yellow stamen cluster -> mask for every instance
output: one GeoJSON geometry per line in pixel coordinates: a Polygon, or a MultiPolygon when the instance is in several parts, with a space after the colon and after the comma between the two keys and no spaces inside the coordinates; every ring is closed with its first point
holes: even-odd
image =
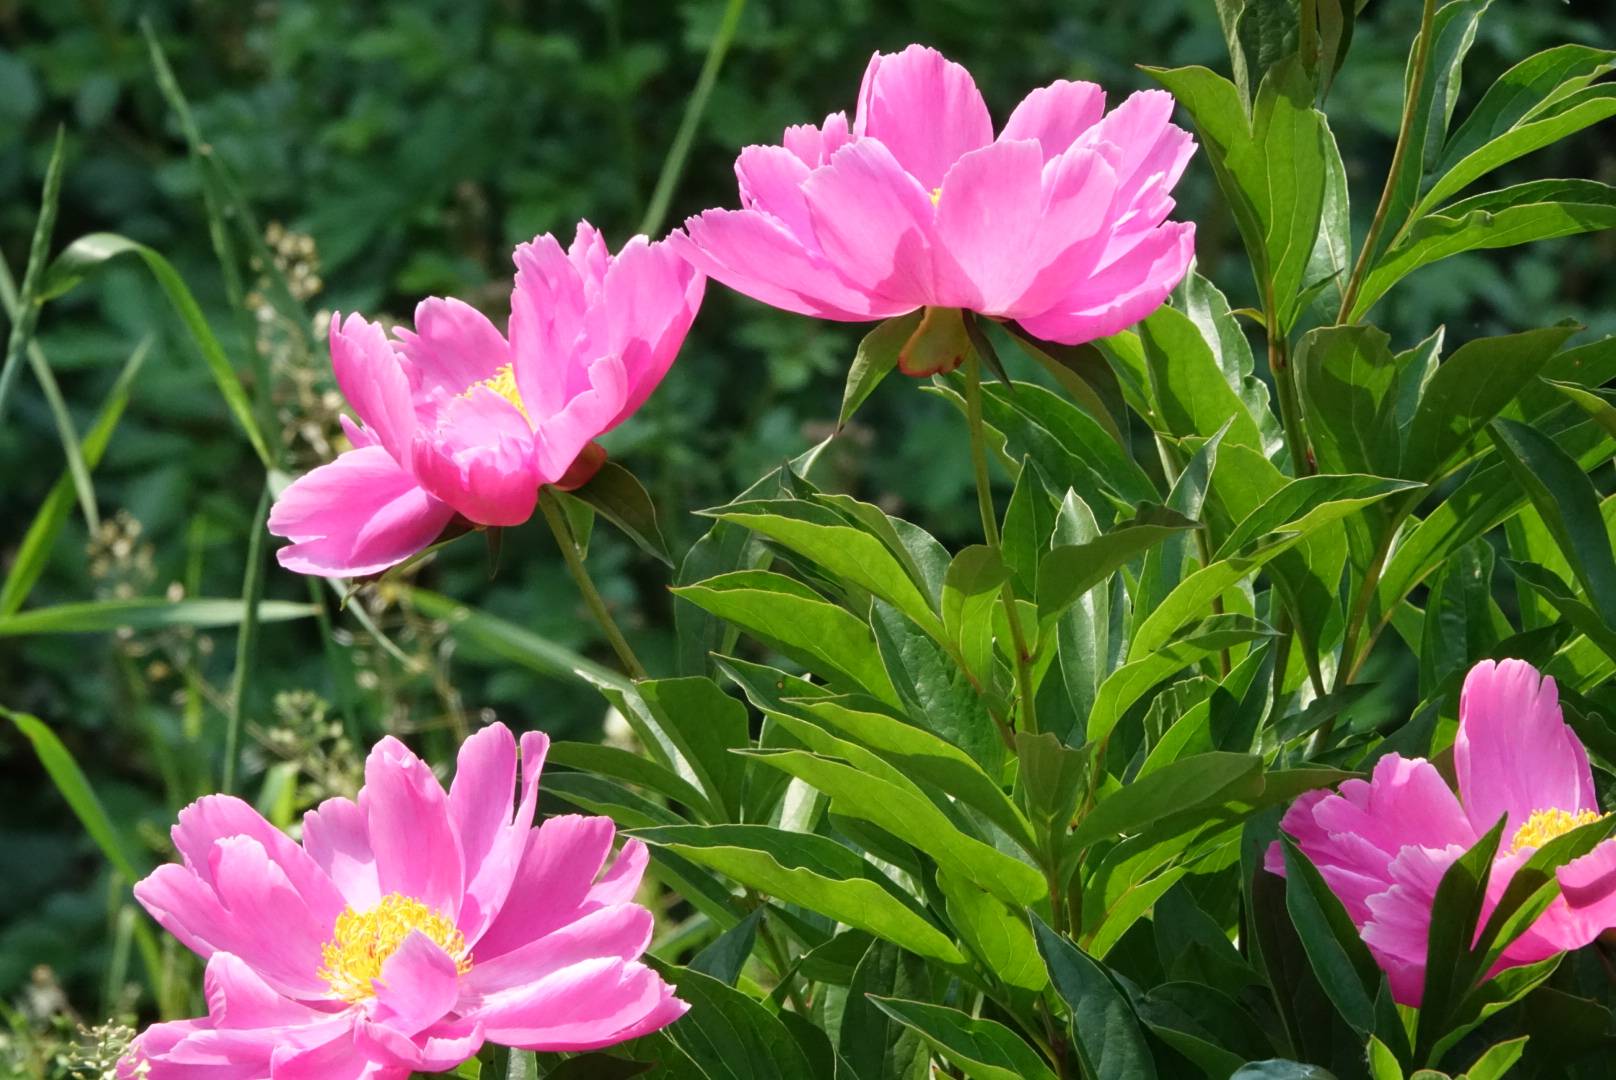
{"type": "Polygon", "coordinates": [[[929,195],[934,206],[939,205],[941,194],[941,188],[939,187],[933,189],[929,195]]]}
{"type": "Polygon", "coordinates": [[[331,940],[323,946],[323,966],[319,973],[336,995],[349,1002],[356,1002],[373,996],[384,964],[413,932],[420,931],[457,961],[460,972],[465,973],[471,966],[464,937],[449,919],[415,899],[393,893],[384,896],[376,906],[362,913],[348,908],[338,917],[331,940]]]}
{"type": "Polygon", "coordinates": [[[515,378],[513,364],[507,363],[497,369],[492,377],[475,384],[466,391],[466,397],[479,387],[484,387],[491,390],[508,401],[531,423],[531,418],[528,413],[515,378]]]}
{"type": "Polygon", "coordinates": [[[1524,824],[1515,833],[1509,850],[1513,853],[1527,847],[1537,848],[1579,827],[1593,823],[1606,816],[1596,811],[1586,810],[1573,813],[1557,808],[1535,810],[1524,824]]]}

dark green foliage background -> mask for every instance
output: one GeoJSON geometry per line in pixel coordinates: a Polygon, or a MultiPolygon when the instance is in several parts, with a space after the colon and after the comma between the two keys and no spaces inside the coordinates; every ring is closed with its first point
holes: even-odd
{"type": "MultiPolygon", "coordinates": [[[[324,267],[319,307],[405,316],[424,293],[461,295],[502,320],[512,244],[587,216],[617,244],[637,229],[725,4],[721,1],[398,0],[382,3],[77,0],[0,0],[0,253],[20,277],[54,128],[66,125],[69,164],[56,246],[88,231],[118,231],[164,252],[186,277],[239,366],[248,346],[229,310],[205,227],[198,176],[152,76],[136,20],[151,17],[213,149],[240,179],[257,214],[314,236],[324,267]]],[[[1147,84],[1133,64],[1227,66],[1211,0],[1119,4],[1088,0],[751,0],[661,230],[703,207],[735,204],[732,159],[742,144],[775,141],[783,126],[851,107],[869,53],[927,42],[971,68],[1000,121],[1024,92],[1060,76],[1101,81],[1119,98],[1147,84]]],[[[154,590],[191,578],[205,595],[236,595],[261,472],[152,280],[133,264],[114,268],[46,311],[39,335],[82,429],[136,340],[155,328],[159,340],[95,483],[104,513],[128,509],[157,554],[154,590]]],[[[718,503],[829,432],[859,329],[780,314],[714,286],[682,359],[657,396],[608,446],[649,485],[676,553],[703,527],[684,511],[718,503]]],[[[50,963],[92,1011],[104,959],[108,883],[99,858],[15,732],[0,727],[0,998],[11,999],[36,963],[50,963]]],[[[153,749],[179,739],[173,684],[136,696],[110,638],[0,638],[0,701],[46,718],[69,744],[117,818],[150,822],[154,846],[175,807],[165,804],[153,749]]],[[[1616,331],[1616,232],[1453,260],[1420,275],[1377,312],[1399,349],[1445,322],[1450,343],[1575,317],[1599,337],[1616,331]]],[[[976,530],[964,431],[946,405],[893,380],[865,407],[833,456],[840,486],[920,523],[955,547],[976,530]]],[[[511,531],[492,582],[479,542],[465,539],[420,574],[419,582],[606,661],[546,535],[534,525],[511,531]]],[[[1419,5],[1372,0],[1332,99],[1331,118],[1346,161],[1360,236],[1396,131],[1403,64],[1419,5]]],[[[594,691],[538,677],[461,648],[444,662],[464,707],[571,737],[591,737],[602,711],[594,691]]],[[[1559,41],[1610,44],[1616,18],[1605,1],[1497,0],[1471,57],[1460,113],[1507,63],[1559,41]]],[[[26,372],[0,433],[0,567],[63,464],[46,407],[26,372]]],[[[605,591],[653,668],[672,669],[667,572],[602,527],[590,557],[605,591]]],[[[314,627],[304,621],[265,627],[248,718],[265,720],[273,691],[302,688],[333,694],[314,627]]],[[[1199,161],[1181,186],[1181,216],[1198,221],[1201,270],[1243,304],[1251,284],[1231,223],[1199,161]]],[[[1616,154],[1606,125],[1505,170],[1498,183],[1556,174],[1616,181],[1616,154]]],[[[405,714],[416,728],[442,726],[442,696],[430,677],[396,672],[361,707],[373,731],[405,714]]],[[[72,519],[32,600],[39,605],[91,598],[82,520],[72,519]]],[[[305,584],[273,569],[268,595],[302,600],[305,584]]],[[[232,635],[217,633],[210,675],[228,678],[232,635]]]]}

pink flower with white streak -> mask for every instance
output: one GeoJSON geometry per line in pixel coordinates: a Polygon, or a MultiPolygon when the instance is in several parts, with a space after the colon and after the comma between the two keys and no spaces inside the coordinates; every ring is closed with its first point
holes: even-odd
{"type": "Polygon", "coordinates": [[[497,723],[466,740],[448,793],[423,761],[390,736],[371,750],[359,799],[331,798],[305,816],[300,846],[239,799],[222,795],[203,798],[182,811],[172,835],[183,862],[162,866],[135,887],[135,896],[164,928],[206,960],[206,1017],[154,1025],[139,1036],[118,1069],[121,1080],[404,1080],[411,1073],[447,1070],[474,1056],[485,1041],[524,1049],[570,1051],[612,1045],[662,1028],[686,1011],[670,986],[639,960],[652,937],[652,914],[633,900],[648,859],[643,844],[630,839],[607,869],[615,828],[606,817],[559,816],[532,827],[547,736],[523,734],[519,787],[517,740],[497,723]]]}
{"type": "Polygon", "coordinates": [[[637,236],[613,257],[599,232],[585,221],[568,250],[547,233],[517,247],[508,340],[484,315],[456,299],[428,298],[416,307],[413,331],[399,329],[391,341],[381,326],[356,315],[331,320],[330,343],[335,379],[363,426],[342,420],[354,448],[298,479],[281,494],[268,518],[270,532],[295,541],[277,552],[282,566],[299,573],[347,578],[381,572],[429,546],[457,514],[477,526],[519,525],[533,514],[541,485],[572,487],[585,482],[605,458],[593,441],[641,407],[669,369],[700,306],[705,279],[664,246],[637,236]]]}
{"type": "MultiPolygon", "coordinates": [[[[1586,750],[1562,718],[1555,683],[1523,660],[1478,663],[1468,674],[1461,695],[1454,759],[1458,786],[1457,797],[1431,762],[1389,754],[1377,761],[1370,780],[1349,780],[1336,791],[1309,792],[1290,807],[1281,822],[1341,901],[1388,979],[1395,1000],[1417,1006],[1423,994],[1427,940],[1435,894],[1445,870],[1503,817],[1507,819],[1490,875],[1483,924],[1518,868],[1544,843],[1601,817],[1586,750]]],[[[1503,954],[1494,971],[1535,962],[1588,944],[1616,922],[1616,840],[1608,840],[1557,870],[1562,894],[1503,954]]],[[[1283,862],[1277,844],[1267,853],[1267,869],[1283,874],[1283,862]]]]}
{"type": "Polygon", "coordinates": [[[842,112],[830,115],[821,126],[788,127],[781,146],[747,146],[736,162],[742,210],[712,209],[692,218],[668,242],[704,273],[766,304],[823,318],[853,321],[882,319],[925,307],[962,309],[1017,323],[1035,337],[1074,345],[1115,333],[1155,311],[1186,272],[1193,254],[1194,225],[1166,221],[1175,204],[1170,193],[1195,149],[1191,136],[1169,122],[1174,100],[1162,90],[1134,94],[1107,115],[1104,92],[1096,84],[1061,80],[1031,93],[1018,105],[996,138],[987,107],[968,71],[929,48],[913,45],[898,54],[875,54],[865,72],[852,125],[842,112]]]}

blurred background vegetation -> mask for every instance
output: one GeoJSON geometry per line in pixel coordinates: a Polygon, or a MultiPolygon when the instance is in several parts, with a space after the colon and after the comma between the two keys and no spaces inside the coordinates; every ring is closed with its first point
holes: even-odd
{"type": "MultiPolygon", "coordinates": [[[[271,398],[285,466],[300,471],[330,456],[340,402],[310,330],[334,309],[405,319],[423,294],[460,295],[503,322],[513,244],[588,217],[616,244],[642,228],[657,235],[703,207],[736,204],[732,162],[740,145],[776,141],[783,126],[851,108],[868,54],[925,41],[971,68],[1000,121],[1025,91],[1059,77],[1098,80],[1118,99],[1147,84],[1133,64],[1227,66],[1212,0],[1120,4],[1096,0],[409,0],[344,5],[326,0],[0,0],[0,256],[20,278],[54,132],[65,126],[68,163],[55,247],[87,232],[117,231],[165,253],[185,278],[253,393],[271,398]],[[296,326],[248,280],[245,310],[233,310],[209,234],[201,176],[154,74],[139,20],[150,19],[211,150],[236,179],[290,288],[316,319],[296,326]],[[663,176],[664,163],[727,14],[741,13],[682,171],[663,176]]],[[[94,483],[103,523],[93,536],[75,513],[57,542],[29,606],[131,596],[239,596],[263,473],[163,295],[138,261],[126,260],[45,310],[38,337],[82,433],[142,338],[152,343],[94,483]]],[[[265,625],[244,702],[247,789],[281,819],[356,779],[356,745],[387,729],[443,740],[491,715],[568,738],[597,738],[604,714],[594,690],[519,663],[411,607],[401,588],[364,590],[330,618],[265,625]]],[[[166,857],[166,828],[178,806],[211,787],[231,698],[234,631],[167,630],[0,638],[0,703],[41,716],[74,752],[110,813],[150,862],[166,857]]],[[[647,407],[607,444],[650,488],[676,556],[705,528],[686,511],[720,503],[832,430],[846,368],[862,329],[777,313],[715,286],[677,367],[647,407]]],[[[91,1021],[123,1005],[127,898],[22,739],[0,726],[0,999],[13,1026],[74,1010],[91,1021]]],[[[1616,232],[1495,255],[1456,257],[1425,273],[1378,316],[1402,349],[1445,322],[1451,343],[1573,316],[1601,335],[1616,331],[1616,232]]],[[[959,543],[975,534],[967,449],[944,404],[900,381],[887,384],[831,449],[831,481],[959,543]]],[[[532,525],[507,532],[496,575],[475,536],[443,550],[410,580],[608,663],[546,534],[532,525]]],[[[1330,103],[1362,233],[1395,134],[1403,65],[1420,6],[1403,0],[1371,0],[1330,103]]],[[[1616,25],[1608,0],[1496,0],[1470,61],[1462,112],[1499,71],[1535,50],[1567,40],[1610,45],[1616,25]]],[[[25,372],[0,432],[0,569],[64,466],[52,418],[37,383],[25,372]]],[[[590,565],[652,671],[673,671],[668,571],[604,526],[591,544],[590,565]]],[[[1233,230],[1199,162],[1180,187],[1181,216],[1198,221],[1201,269],[1242,304],[1250,283],[1233,230]]],[[[1519,166],[1519,178],[1569,174],[1616,182],[1616,148],[1598,127],[1519,166]]],[[[266,596],[307,601],[309,585],[269,564],[266,596]]]]}

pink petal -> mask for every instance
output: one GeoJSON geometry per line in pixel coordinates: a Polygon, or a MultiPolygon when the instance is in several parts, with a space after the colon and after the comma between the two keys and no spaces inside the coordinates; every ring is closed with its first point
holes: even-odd
{"type": "Polygon", "coordinates": [[[885,146],[872,140],[858,140],[843,147],[828,166],[814,172],[803,185],[815,232],[827,259],[845,279],[883,301],[909,308],[926,305],[968,307],[974,304],[975,290],[942,249],[933,227],[934,210],[929,191],[906,173],[885,146]]]}
{"type": "Polygon", "coordinates": [[[1000,141],[966,154],[950,168],[943,183],[936,206],[936,235],[971,284],[975,295],[968,306],[988,314],[1001,314],[1028,289],[1041,266],[1029,256],[1040,248],[1047,234],[1042,212],[1042,175],[1044,159],[1038,143],[1032,140],[1000,141]]]}
{"type": "Polygon", "coordinates": [[[371,1004],[372,1019],[404,1036],[412,1037],[443,1019],[454,1007],[459,995],[459,976],[455,959],[418,929],[412,932],[382,966],[382,975],[375,983],[376,994],[371,1004]]]}
{"type": "Polygon", "coordinates": [[[552,236],[547,233],[517,247],[512,255],[517,268],[511,300],[510,345],[517,383],[524,403],[535,422],[558,411],[584,387],[581,367],[572,359],[584,344],[590,299],[578,267],[552,236]]]}
{"type": "Polygon", "coordinates": [[[376,744],[365,761],[365,782],[357,802],[366,815],[370,840],[375,856],[381,894],[400,893],[452,917],[459,909],[462,897],[461,853],[448,816],[447,796],[428,766],[394,738],[389,735],[376,744]]]}
{"type": "Polygon", "coordinates": [[[631,902],[637,894],[649,860],[648,850],[642,841],[632,838],[626,842],[613,860],[609,869],[589,891],[584,906],[606,906],[631,902]]]}
{"type": "Polygon", "coordinates": [[[650,943],[655,924],[649,910],[637,904],[627,903],[595,910],[566,925],[491,959],[478,959],[463,981],[467,993],[478,997],[469,1014],[480,1015],[483,1008],[498,1008],[510,993],[571,965],[602,957],[630,960],[639,958],[650,943]]]}
{"type": "Polygon", "coordinates": [[[586,296],[591,304],[595,301],[612,261],[609,248],[599,230],[586,221],[580,221],[575,230],[574,240],[568,249],[567,256],[584,284],[586,296]]]}
{"type": "Polygon", "coordinates": [[[272,860],[263,845],[248,836],[222,838],[213,845],[209,862],[214,891],[229,918],[234,944],[220,944],[225,950],[238,955],[267,979],[274,978],[287,987],[325,986],[317,974],[322,965],[321,947],[330,937],[335,916],[311,911],[279,865],[272,860]]]}
{"type": "Polygon", "coordinates": [[[673,1004],[673,990],[659,976],[639,963],[600,958],[564,968],[526,987],[522,994],[513,996],[499,1007],[479,1013],[490,1041],[519,1048],[550,1051],[573,1051],[609,1046],[666,1024],[684,1011],[673,1004]]]}
{"type": "Polygon", "coordinates": [[[1076,146],[1045,164],[1041,176],[1042,210],[1038,240],[1025,250],[1025,261],[1035,274],[1027,288],[1000,312],[1002,316],[1015,319],[1042,314],[1084,288],[1106,254],[1115,213],[1116,176],[1106,158],[1092,150],[1076,146]]]}
{"type": "Polygon", "coordinates": [[[379,882],[375,855],[371,847],[366,816],[356,803],[346,798],[336,797],[326,800],[304,816],[303,838],[306,851],[335,884],[349,907],[356,911],[368,911],[377,905],[382,895],[379,882]]]}
{"type": "Polygon", "coordinates": [[[541,480],[534,463],[534,438],[528,423],[512,403],[488,388],[479,386],[467,394],[446,400],[438,410],[435,429],[418,431],[413,446],[413,467],[421,486],[476,524],[492,526],[513,526],[525,522],[533,513],[541,480]]]}
{"type": "Polygon", "coordinates": [[[355,1032],[350,1030],[317,1046],[305,1048],[288,1047],[276,1053],[272,1062],[271,1080],[407,1080],[411,1071],[409,1067],[392,1064],[381,1064],[370,1060],[356,1044],[355,1032]]]}
{"type": "Polygon", "coordinates": [[[609,818],[598,816],[563,815],[549,818],[529,833],[516,877],[504,906],[472,951],[477,964],[501,955],[576,919],[611,848],[615,827],[609,818]]]}
{"type": "Polygon", "coordinates": [[[1148,90],[1132,94],[1120,105],[1096,124],[1081,133],[1080,144],[1092,146],[1108,143],[1118,151],[1114,165],[1126,202],[1154,176],[1172,168],[1175,161],[1180,172],[1184,163],[1178,160],[1186,134],[1169,123],[1175,104],[1171,94],[1163,90],[1148,90]]]}
{"type": "Polygon", "coordinates": [[[1059,156],[1085,131],[1095,124],[1104,112],[1105,96],[1103,90],[1094,83],[1059,80],[1046,87],[1035,89],[1017,106],[998,137],[1002,140],[1033,139],[1039,141],[1045,160],[1059,156]]]}
{"type": "Polygon", "coordinates": [[[209,957],[204,976],[204,989],[209,1020],[212,1026],[223,1029],[255,1029],[297,1026],[328,1021],[331,1015],[283,995],[262,978],[243,960],[230,953],[218,952],[209,957]]]}
{"type": "Polygon", "coordinates": [[[599,434],[611,429],[640,407],[669,370],[698,311],[706,279],[664,243],[648,243],[644,237],[631,238],[608,268],[601,288],[601,300],[591,312],[590,340],[604,343],[607,353],[620,358],[627,382],[626,400],[599,434]]]}
{"type": "MultiPolygon", "coordinates": [[[[1337,793],[1312,792],[1296,800],[1283,818],[1280,827],[1294,838],[1360,927],[1370,918],[1371,898],[1392,886],[1389,866],[1405,846],[1467,849],[1477,839],[1458,802],[1434,767],[1423,759],[1406,759],[1391,753],[1377,762],[1370,781],[1354,780],[1342,784],[1337,793]]],[[[1277,851],[1271,851],[1265,865],[1282,874],[1284,865],[1277,851]]]]}
{"type": "Polygon", "coordinates": [[[335,312],[331,320],[329,340],[334,373],[339,387],[366,426],[375,432],[382,443],[398,462],[408,462],[408,449],[415,426],[415,412],[411,399],[409,379],[382,327],[353,313],[343,322],[335,312]]]}
{"type": "Polygon", "coordinates": [[[1490,828],[1505,814],[1504,847],[1535,810],[1555,808],[1571,812],[1598,809],[1587,753],[1561,717],[1555,683],[1522,660],[1506,660],[1498,663],[1483,661],[1470,670],[1461,693],[1459,730],[1454,743],[1454,757],[1460,793],[1473,826],[1480,832],[1490,828]]]}
{"type": "Polygon", "coordinates": [[[627,374],[619,357],[605,355],[586,363],[574,357],[565,364],[577,378],[579,387],[559,411],[542,416],[538,423],[535,457],[537,476],[546,484],[565,478],[578,457],[597,435],[607,429],[624,408],[630,393],[627,374]]]}
{"type": "Polygon", "coordinates": [[[467,885],[457,924],[469,944],[474,945],[499,912],[514,882],[536,811],[539,779],[550,740],[542,732],[525,733],[521,739],[522,779],[519,803],[512,817],[510,796],[498,794],[510,791],[515,781],[516,745],[503,725],[494,725],[473,737],[462,748],[450,794],[450,816],[461,842],[467,885]]]}
{"type": "Polygon", "coordinates": [[[743,148],[735,163],[742,209],[761,212],[775,219],[792,235],[809,240],[813,234],[806,201],[801,189],[813,168],[784,146],[754,146],[743,148]]]}
{"type": "Polygon", "coordinates": [[[1371,920],[1362,927],[1362,937],[1387,975],[1394,999],[1400,1004],[1418,1005],[1423,994],[1426,951],[1432,905],[1443,874],[1466,849],[1456,845],[1445,848],[1405,847],[1388,867],[1388,873],[1394,884],[1386,891],[1370,899],[1371,920]]]}
{"type": "Polygon", "coordinates": [[[416,306],[413,332],[402,328],[395,330],[398,351],[405,358],[413,390],[438,390],[451,397],[463,393],[472,386],[492,377],[509,359],[506,339],[481,312],[459,300],[432,297],[422,301],[416,306]]]}
{"type": "Polygon", "coordinates": [[[839,112],[828,115],[820,128],[810,124],[793,125],[785,129],[782,139],[782,146],[811,168],[825,164],[839,147],[843,145],[851,138],[846,113],[839,112]]]}
{"type": "Polygon", "coordinates": [[[1107,266],[1047,312],[1018,319],[1024,329],[1036,337],[1066,344],[1080,344],[1110,335],[1135,324],[1157,309],[1187,272],[1194,255],[1194,224],[1169,222],[1148,235],[1128,255],[1107,266]]]}
{"type": "Polygon", "coordinates": [[[756,300],[787,311],[841,321],[863,321],[882,318],[912,310],[915,305],[874,296],[843,278],[820,251],[816,240],[793,233],[781,221],[760,212],[713,209],[686,220],[684,232],[673,232],[667,239],[668,246],[702,273],[756,300]]]}
{"type": "Polygon", "coordinates": [[[226,795],[212,795],[198,799],[180,812],[171,833],[174,844],[188,868],[211,887],[214,883],[209,868],[215,842],[237,836],[250,837],[258,842],[295,888],[313,916],[319,921],[334,921],[345,905],[342,895],[327,875],[303,849],[241,799],[226,795]]]}
{"type": "Polygon", "coordinates": [[[914,44],[897,54],[876,54],[866,69],[853,128],[855,135],[880,140],[908,173],[929,191],[940,186],[949,167],[964,154],[988,144],[993,138],[992,124],[985,102],[967,70],[930,48],[914,44]]]}
{"type": "MultiPolygon", "coordinates": [[[[255,970],[276,992],[302,1000],[319,1000],[329,991],[317,973],[321,963],[320,948],[330,928],[312,928],[301,900],[281,873],[274,882],[267,855],[262,855],[262,867],[254,883],[272,894],[272,900],[286,905],[285,914],[294,934],[266,933],[232,911],[218,894],[193,872],[174,863],[159,867],[134,887],[134,896],[159,924],[200,957],[209,958],[219,952],[232,953],[255,970]]],[[[219,842],[220,846],[257,844],[245,838],[219,842]]],[[[232,896],[240,894],[239,883],[233,880],[232,896]]],[[[262,910],[263,905],[245,901],[248,908],[262,910]]],[[[232,879],[241,877],[237,867],[231,866],[232,879]]],[[[210,870],[218,880],[217,868],[210,870]]]]}
{"type": "Polygon", "coordinates": [[[330,577],[356,577],[377,573],[406,559],[433,543],[453,516],[454,510],[422,489],[411,474],[399,466],[389,452],[378,444],[351,450],[294,481],[274,504],[267,522],[269,532],[295,541],[277,552],[279,563],[293,572],[330,577]]]}
{"type": "Polygon", "coordinates": [[[406,1071],[437,1073],[454,1068],[476,1054],[486,1039],[480,1024],[459,1020],[447,1020],[411,1038],[386,1025],[361,1020],[355,1027],[354,1044],[358,1050],[373,1061],[406,1071]]]}

